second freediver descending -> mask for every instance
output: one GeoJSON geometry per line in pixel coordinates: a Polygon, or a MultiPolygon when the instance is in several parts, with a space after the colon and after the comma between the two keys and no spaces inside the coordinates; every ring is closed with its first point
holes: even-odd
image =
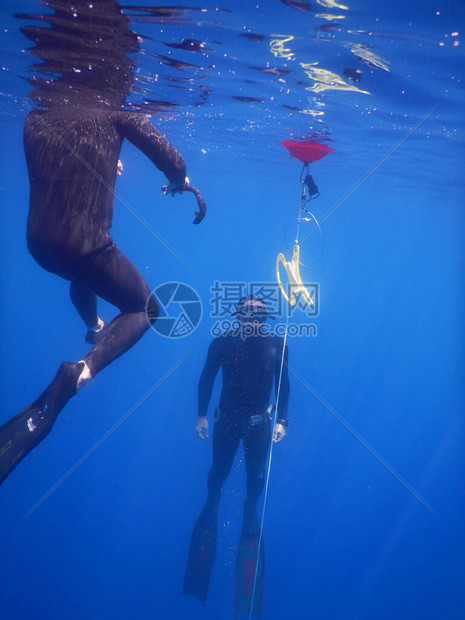
{"type": "Polygon", "coordinates": [[[34,55],[45,58],[44,69],[59,71],[61,77],[56,80],[34,80],[40,86],[30,95],[41,107],[30,112],[24,126],[24,147],[30,182],[30,200],[27,227],[27,246],[36,262],[44,269],[69,281],[71,299],[87,328],[86,340],[95,346],[80,361],[63,361],[51,383],[35,401],[0,427],[0,484],[18,463],[50,432],[58,415],[72,396],[104,368],[134,345],[157,318],[158,306],[140,272],[117,247],[110,234],[113,212],[114,189],[117,176],[119,155],[123,140],[127,139],[147,156],[168,179],[165,194],[196,190],[188,185],[185,163],[180,153],[152,124],[145,113],[123,110],[125,98],[132,88],[134,63],[125,53],[138,51],[138,37],[128,29],[128,21],[117,2],[95,3],[62,0],[53,4],[56,14],[47,15],[51,28],[26,27],[21,30],[35,42],[34,55]],[[97,296],[119,308],[120,313],[107,325],[99,318],[97,312],[97,296]],[[94,39],[89,35],[93,28],[99,33],[94,39]]]}
{"type": "Polygon", "coordinates": [[[113,192],[116,179],[118,158],[123,139],[127,139],[144,152],[170,181],[170,191],[182,192],[186,178],[186,168],[182,156],[155,128],[145,114],[67,107],[31,112],[26,121],[24,133],[24,142],[30,180],[30,205],[27,233],[28,248],[37,263],[46,270],[70,281],[71,299],[87,327],[87,341],[94,335],[96,344],[81,361],[62,363],[53,381],[35,402],[0,428],[0,483],[23,457],[49,433],[59,413],[71,397],[100,371],[134,345],[149,328],[158,315],[158,306],[140,272],[118,249],[109,232],[113,210],[113,192]],[[116,306],[121,313],[102,329],[97,313],[97,296],[116,306]]]}
{"type": "Polygon", "coordinates": [[[247,480],[247,491],[243,506],[243,524],[237,559],[236,586],[236,618],[248,613],[251,608],[255,616],[260,614],[262,585],[264,566],[264,551],[256,505],[265,483],[265,468],[271,435],[270,396],[274,381],[276,393],[280,384],[277,418],[272,441],[279,442],[284,437],[288,423],[287,410],[289,397],[288,352],[283,339],[269,332],[264,333],[261,329],[269,315],[262,299],[248,294],[239,301],[236,314],[241,328],[238,334],[227,333],[214,339],[209,349],[207,359],[199,382],[197,435],[204,440],[208,437],[208,421],[206,415],[216,375],[222,367],[222,389],[213,434],[213,463],[208,476],[208,495],[203,509],[194,526],[191,539],[183,592],[196,597],[204,604],[207,598],[211,574],[216,552],[218,509],[223,485],[230,472],[241,438],[243,442],[247,480]]]}

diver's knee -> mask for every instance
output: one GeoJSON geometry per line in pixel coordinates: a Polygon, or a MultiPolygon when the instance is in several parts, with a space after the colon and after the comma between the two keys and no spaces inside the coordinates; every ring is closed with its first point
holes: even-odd
{"type": "Polygon", "coordinates": [[[265,483],[265,471],[263,470],[256,473],[252,476],[248,476],[246,485],[249,492],[253,494],[257,492],[258,496],[261,492],[265,483]]]}
{"type": "Polygon", "coordinates": [[[210,471],[207,478],[207,488],[210,495],[220,494],[226,478],[226,476],[210,471]]]}
{"type": "Polygon", "coordinates": [[[148,322],[151,325],[153,325],[159,315],[159,307],[157,302],[153,294],[150,294],[148,298],[145,306],[145,310],[148,322]]]}

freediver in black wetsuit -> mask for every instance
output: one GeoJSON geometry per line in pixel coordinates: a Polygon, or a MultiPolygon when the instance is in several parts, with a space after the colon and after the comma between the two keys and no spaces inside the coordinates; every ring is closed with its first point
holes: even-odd
{"type": "Polygon", "coordinates": [[[60,411],[82,386],[135,344],[157,318],[158,306],[141,274],[116,246],[109,232],[112,223],[114,190],[116,180],[119,154],[123,140],[127,139],[143,152],[168,179],[167,193],[183,192],[187,186],[186,167],[182,156],[151,123],[144,113],[121,110],[133,64],[113,46],[130,36],[130,45],[137,47],[134,33],[130,32],[119,5],[111,0],[101,4],[52,0],[58,16],[47,16],[53,28],[23,29],[44,53],[49,62],[53,50],[53,63],[62,62],[62,57],[81,35],[83,49],[71,48],[72,66],[65,68],[69,75],[78,75],[81,82],[47,82],[35,98],[43,107],[32,111],[26,119],[24,131],[24,146],[30,181],[30,203],[27,227],[27,243],[29,251],[40,266],[70,282],[71,299],[87,327],[87,341],[96,343],[87,355],[78,362],[63,362],[50,385],[30,406],[0,427],[0,483],[11,471],[50,431],[60,411]],[[88,27],[98,28],[97,46],[107,39],[111,48],[107,59],[102,50],[92,51],[101,63],[88,67],[90,33],[88,27]],[[116,306],[120,312],[109,324],[104,324],[97,316],[97,296],[116,306]],[[81,76],[85,68],[100,90],[89,88],[81,76]],[[63,49],[52,49],[49,39],[55,44],[64,30],[63,49]],[[73,72],[82,52],[82,69],[73,72]],[[74,38],[68,36],[72,27],[77,28],[74,38]],[[71,17],[65,28],[62,20],[71,17]]]}
{"type": "MultiPolygon", "coordinates": [[[[216,550],[217,520],[222,487],[229,474],[241,439],[243,443],[247,478],[246,487],[247,491],[243,509],[243,524],[238,556],[236,590],[236,617],[247,611],[251,596],[250,579],[255,580],[255,571],[246,570],[246,566],[256,566],[260,527],[255,507],[265,484],[265,469],[271,434],[271,421],[269,401],[274,380],[276,393],[280,381],[281,362],[284,354],[276,425],[273,434],[273,442],[282,441],[288,423],[287,414],[289,395],[289,381],[287,367],[288,353],[287,348],[283,351],[284,339],[261,329],[268,315],[265,304],[257,296],[247,295],[240,300],[236,314],[241,328],[237,335],[229,334],[215,338],[209,348],[207,359],[199,381],[197,434],[204,440],[208,437],[207,409],[218,370],[222,367],[222,388],[213,434],[213,463],[208,476],[208,495],[203,509],[197,520],[192,534],[183,593],[194,595],[205,605],[216,550]]],[[[263,575],[264,550],[262,545],[257,573],[257,599],[254,609],[259,609],[261,598],[261,582],[263,575]]]]}

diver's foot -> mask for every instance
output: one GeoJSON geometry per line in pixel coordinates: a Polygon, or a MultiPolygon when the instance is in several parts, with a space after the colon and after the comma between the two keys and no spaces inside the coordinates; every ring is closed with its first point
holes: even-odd
{"type": "Polygon", "coordinates": [[[97,344],[100,340],[103,335],[108,324],[106,321],[99,319],[98,327],[94,328],[88,329],[86,335],[85,340],[87,344],[93,345],[97,344]]]}
{"type": "Polygon", "coordinates": [[[70,399],[76,394],[78,381],[85,367],[85,362],[64,362],[60,366],[52,382],[34,403],[12,418],[0,427],[0,483],[4,480],[18,463],[49,434],[54,424],[58,415],[70,399]]]}
{"type": "Polygon", "coordinates": [[[46,402],[49,407],[57,414],[59,413],[71,397],[75,395],[78,389],[78,382],[81,375],[86,366],[84,361],[76,362],[70,362],[66,361],[61,364],[51,384],[46,389],[39,399],[46,402]]]}

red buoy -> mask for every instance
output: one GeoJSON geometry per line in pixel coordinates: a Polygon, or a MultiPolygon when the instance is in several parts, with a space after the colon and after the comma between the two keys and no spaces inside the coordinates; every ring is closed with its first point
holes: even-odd
{"type": "Polygon", "coordinates": [[[324,144],[323,144],[311,139],[302,139],[300,140],[286,140],[282,142],[282,145],[289,150],[290,155],[304,163],[311,163],[323,158],[328,154],[335,151],[324,144]]]}

